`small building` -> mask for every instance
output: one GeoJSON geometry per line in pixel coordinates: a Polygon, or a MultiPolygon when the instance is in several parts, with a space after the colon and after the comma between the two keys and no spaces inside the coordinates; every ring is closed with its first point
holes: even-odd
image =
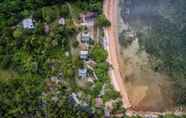
{"type": "Polygon", "coordinates": [[[64,78],[64,73],[62,72],[60,73],[59,73],[57,77],[58,77],[59,80],[63,80],[64,78]]]}
{"type": "Polygon", "coordinates": [[[80,17],[81,21],[85,23],[86,22],[90,22],[95,20],[97,15],[97,13],[95,12],[88,12],[80,14],[80,17]]]}
{"type": "Polygon", "coordinates": [[[135,37],[135,33],[133,32],[127,32],[128,37],[130,38],[134,38],[135,37]]]}
{"type": "Polygon", "coordinates": [[[88,32],[85,32],[81,33],[81,42],[84,43],[89,43],[91,39],[90,33],[88,32]]]}
{"type": "Polygon", "coordinates": [[[34,27],[33,20],[31,18],[27,18],[22,21],[23,28],[28,29],[33,29],[34,27]]]}
{"type": "Polygon", "coordinates": [[[158,118],[158,116],[156,115],[145,115],[144,118],[158,118]]]}
{"type": "Polygon", "coordinates": [[[88,77],[87,76],[87,69],[86,68],[83,68],[79,69],[79,73],[78,71],[79,77],[84,78],[88,77]]]}
{"type": "Polygon", "coordinates": [[[57,96],[54,96],[50,99],[56,103],[59,99],[57,96]]]}
{"type": "Polygon", "coordinates": [[[111,118],[110,110],[107,108],[105,108],[104,111],[104,117],[107,118],[111,118]]]}
{"type": "Polygon", "coordinates": [[[65,53],[66,58],[67,57],[71,56],[70,55],[70,54],[67,50],[65,53]]]}
{"type": "Polygon", "coordinates": [[[55,84],[59,84],[61,82],[58,77],[54,76],[53,75],[50,79],[51,81],[57,83],[55,84]]]}
{"type": "Polygon", "coordinates": [[[61,25],[65,25],[65,21],[64,17],[60,17],[58,21],[59,24],[61,25]]]}
{"type": "Polygon", "coordinates": [[[97,97],[96,100],[96,107],[99,108],[103,105],[103,100],[99,97],[97,97]]]}
{"type": "Polygon", "coordinates": [[[83,103],[82,103],[80,107],[80,111],[85,112],[91,114],[92,112],[92,110],[90,106],[85,102],[83,103]]]}
{"type": "Polygon", "coordinates": [[[80,51],[80,59],[84,60],[88,60],[88,55],[89,55],[88,51],[80,51]]]}
{"type": "Polygon", "coordinates": [[[80,104],[80,102],[77,95],[74,93],[72,93],[69,97],[69,102],[74,105],[79,104],[80,104]]]}
{"type": "Polygon", "coordinates": [[[49,33],[49,26],[46,22],[44,25],[44,31],[45,33],[49,33]]]}

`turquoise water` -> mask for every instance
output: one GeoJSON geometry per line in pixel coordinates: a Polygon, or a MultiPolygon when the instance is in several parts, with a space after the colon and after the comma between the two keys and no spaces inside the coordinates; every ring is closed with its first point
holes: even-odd
{"type": "Polygon", "coordinates": [[[162,17],[161,14],[161,10],[162,10],[166,9],[169,0],[121,0],[120,6],[122,10],[121,11],[121,15],[124,21],[129,23],[132,26],[150,26],[157,23],[155,22],[159,22],[160,17],[162,17]]]}

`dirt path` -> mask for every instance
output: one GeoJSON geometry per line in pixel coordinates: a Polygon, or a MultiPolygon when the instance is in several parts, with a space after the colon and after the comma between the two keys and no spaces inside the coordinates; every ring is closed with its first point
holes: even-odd
{"type": "Polygon", "coordinates": [[[118,0],[105,0],[104,3],[104,13],[107,18],[108,18],[112,25],[111,26],[111,27],[105,29],[106,40],[107,44],[106,48],[108,52],[108,61],[112,66],[113,67],[110,71],[110,75],[111,75],[112,82],[114,86],[120,93],[121,94],[124,107],[127,108],[131,107],[127,94],[124,83],[123,78],[120,69],[119,59],[120,60],[119,56],[119,52],[118,48],[119,44],[118,42],[117,27],[117,4],[118,0]]]}

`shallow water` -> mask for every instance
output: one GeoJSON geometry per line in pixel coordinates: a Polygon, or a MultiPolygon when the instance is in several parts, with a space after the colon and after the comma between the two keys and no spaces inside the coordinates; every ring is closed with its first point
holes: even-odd
{"type": "MultiPolygon", "coordinates": [[[[133,106],[133,108],[137,110],[152,111],[162,111],[171,110],[174,106],[173,96],[171,91],[172,87],[172,83],[169,80],[170,77],[165,74],[156,72],[154,72],[152,68],[153,62],[150,61],[151,57],[143,50],[140,50],[139,46],[138,39],[134,40],[133,40],[131,44],[126,48],[121,45],[123,48],[122,52],[123,56],[123,63],[124,63],[123,67],[124,67],[123,72],[125,76],[126,85],[129,98],[130,101],[133,106]]],[[[149,27],[157,23],[160,17],[161,11],[161,10],[165,8],[167,0],[121,0],[120,8],[121,8],[120,14],[122,19],[124,23],[128,23],[130,28],[131,29],[136,32],[140,31],[140,32],[147,27],[149,27]]]]}
{"type": "Polygon", "coordinates": [[[136,28],[141,28],[148,25],[149,26],[157,23],[158,21],[159,23],[159,19],[161,16],[161,11],[165,9],[166,9],[167,5],[169,0],[119,0],[121,1],[120,6],[122,9],[121,14],[122,18],[132,26],[136,28]]]}

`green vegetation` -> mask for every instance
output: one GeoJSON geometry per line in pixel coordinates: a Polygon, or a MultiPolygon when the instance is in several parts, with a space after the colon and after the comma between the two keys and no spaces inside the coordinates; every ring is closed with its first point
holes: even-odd
{"type": "Polygon", "coordinates": [[[96,61],[97,65],[96,63],[95,70],[95,74],[97,75],[98,79],[98,81],[97,79],[94,87],[92,91],[91,92],[94,97],[98,96],[99,94],[100,96],[100,90],[104,91],[104,95],[102,97],[104,102],[111,100],[114,100],[120,97],[119,93],[115,91],[111,84],[110,79],[108,75],[109,65],[106,61],[107,57],[107,53],[106,50],[104,50],[101,46],[97,44],[91,51],[90,54],[91,58],[96,61]]]}
{"type": "Polygon", "coordinates": [[[108,19],[103,15],[99,15],[101,16],[98,16],[96,20],[96,24],[100,27],[107,27],[111,25],[110,21],[108,21],[108,19]]]}
{"type": "Polygon", "coordinates": [[[107,72],[108,74],[108,64],[105,62],[101,62],[103,63],[99,63],[96,65],[95,72],[96,74],[100,80],[100,81],[104,82],[104,81],[109,79],[107,72]]]}
{"type": "MultiPolygon", "coordinates": [[[[120,97],[120,93],[114,90],[113,86],[112,86],[110,81],[108,81],[107,85],[105,87],[105,95],[103,97],[104,102],[105,101],[109,101],[110,99],[115,100],[119,98],[120,97]]],[[[119,107],[119,105],[117,109],[114,110],[117,111],[122,110],[120,108],[122,108],[123,103],[121,102],[120,101],[121,105],[120,103],[121,106],[119,107]]]]}
{"type": "Polygon", "coordinates": [[[186,118],[186,116],[182,115],[184,116],[177,116],[168,114],[168,115],[163,116],[159,116],[159,118],[186,118]]]}
{"type": "Polygon", "coordinates": [[[105,81],[108,81],[109,78],[108,73],[108,64],[105,62],[107,58],[107,53],[99,44],[95,44],[97,45],[91,50],[90,55],[91,58],[97,62],[95,63],[97,63],[95,68],[95,72],[98,78],[97,82],[96,80],[95,86],[92,92],[95,97],[99,95],[100,94],[100,90],[101,90],[103,86],[105,81]]]}
{"type": "MultiPolygon", "coordinates": [[[[96,97],[100,95],[103,89],[105,95],[101,95],[104,102],[106,102],[113,99],[114,100],[119,97],[118,93],[114,91],[110,83],[108,73],[109,66],[106,62],[107,56],[107,52],[98,44],[89,49],[91,58],[96,62],[96,66],[93,69],[98,78],[92,86],[83,91],[77,84],[77,72],[79,68],[86,65],[79,59],[79,55],[75,55],[73,50],[78,50],[79,46],[79,42],[75,39],[80,27],[77,27],[76,21],[79,21],[79,14],[89,11],[96,12],[98,16],[97,20],[97,24],[100,28],[111,25],[110,23],[102,14],[102,0],[64,0],[62,1],[56,0],[22,1],[23,0],[10,1],[2,0],[0,6],[0,81],[0,117],[6,118],[19,117],[17,118],[28,117],[41,118],[45,117],[54,118],[88,118],[95,108],[94,117],[103,117],[104,106],[100,109],[96,109],[92,102],[96,97]],[[80,97],[80,100],[87,103],[90,108],[90,111],[83,110],[81,105],[74,105],[69,100],[69,96],[73,93],[81,93],[83,96],[86,92],[86,97],[80,97]],[[28,18],[32,21],[34,27],[30,29],[23,27],[22,21],[28,18]],[[59,24],[59,20],[61,17],[65,19],[65,24],[59,24]]],[[[94,41],[90,43],[94,46],[94,41]]]]}
{"type": "Polygon", "coordinates": [[[100,62],[104,62],[105,61],[107,57],[107,53],[106,50],[104,50],[101,46],[97,44],[92,50],[91,49],[90,55],[92,59],[99,63],[100,62]]]}
{"type": "MultiPolygon", "coordinates": [[[[0,105],[1,115],[5,117],[21,117],[25,114],[29,115],[33,114],[34,117],[37,113],[37,111],[41,109],[41,96],[43,85],[40,78],[36,76],[29,74],[26,75],[22,76],[18,76],[15,78],[10,79],[6,80],[5,79],[0,81],[0,101],[1,107],[0,105]]],[[[41,115],[40,113],[37,115],[41,115]]]]}
{"type": "MultiPolygon", "coordinates": [[[[161,116],[158,117],[161,118],[186,118],[186,116],[185,115],[181,116],[170,115],[169,113],[169,115],[161,116]]],[[[122,118],[143,118],[139,116],[134,116],[130,117],[125,116],[125,117],[122,118]]]]}
{"type": "Polygon", "coordinates": [[[102,9],[102,0],[60,0],[42,0],[32,1],[28,0],[26,1],[18,0],[12,1],[2,0],[0,3],[0,75],[0,117],[6,118],[19,117],[19,118],[26,117],[42,118],[47,116],[50,118],[63,118],[61,117],[69,118],[87,118],[89,114],[87,112],[81,111],[70,104],[68,100],[68,96],[77,89],[75,84],[76,72],[81,65],[81,62],[77,56],[72,55],[72,49],[76,49],[78,47],[78,43],[75,37],[78,32],[78,29],[75,25],[72,18],[74,18],[70,12],[72,9],[76,16],[79,16],[80,12],[93,11],[101,15],[102,9]],[[65,80],[64,84],[59,86],[52,82],[48,82],[48,78],[55,76],[62,72],[65,80]],[[33,19],[34,29],[24,29],[22,25],[22,21],[27,18],[33,19]],[[65,25],[61,25],[57,22],[61,16],[65,19],[65,25]],[[53,99],[56,95],[58,99],[57,102],[53,99]],[[49,29],[45,31],[46,23],[49,29]],[[73,7],[69,8],[68,4],[69,4],[73,7]]]}

